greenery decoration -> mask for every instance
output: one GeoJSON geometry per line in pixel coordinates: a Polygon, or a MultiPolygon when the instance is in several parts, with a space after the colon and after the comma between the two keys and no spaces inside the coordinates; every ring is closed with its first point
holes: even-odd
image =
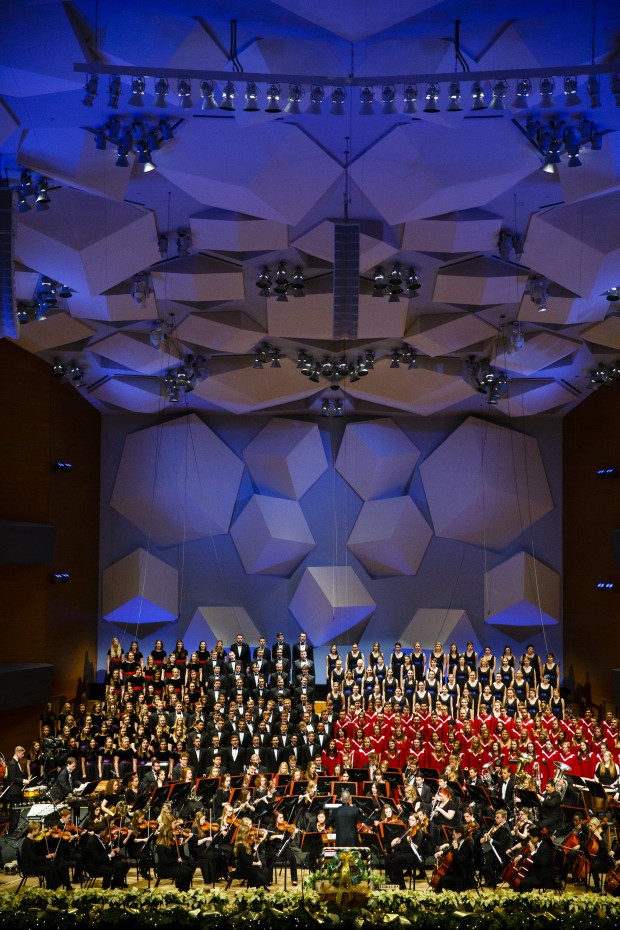
{"type": "Polygon", "coordinates": [[[373,891],[361,906],[338,905],[323,898],[315,891],[291,892],[261,889],[238,890],[232,897],[219,890],[210,891],[200,887],[183,894],[169,887],[149,891],[134,889],[114,891],[96,889],[71,892],[47,890],[31,887],[18,894],[9,892],[0,894],[0,930],[70,930],[87,927],[91,930],[141,930],[145,928],[191,928],[195,930],[229,930],[242,927],[246,930],[329,930],[338,923],[338,930],[367,930],[392,923],[395,929],[413,927],[417,930],[455,930],[459,925],[476,930],[532,930],[535,926],[553,930],[614,930],[620,925],[620,899],[603,894],[534,892],[520,894],[508,890],[455,893],[373,891]]]}

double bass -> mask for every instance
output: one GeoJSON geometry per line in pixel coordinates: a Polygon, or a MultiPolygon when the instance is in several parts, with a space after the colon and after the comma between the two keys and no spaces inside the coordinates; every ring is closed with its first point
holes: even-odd
{"type": "Polygon", "coordinates": [[[620,893],[620,860],[614,864],[614,865],[607,874],[605,879],[604,888],[605,893],[616,896],[620,893]]]}

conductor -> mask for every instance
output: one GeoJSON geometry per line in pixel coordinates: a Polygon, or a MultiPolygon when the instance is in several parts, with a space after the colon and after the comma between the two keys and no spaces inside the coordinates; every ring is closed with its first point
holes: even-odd
{"type": "Polygon", "coordinates": [[[335,811],[333,815],[333,820],[336,836],[336,841],[335,845],[338,847],[355,847],[359,846],[359,840],[357,828],[357,823],[361,816],[359,808],[351,802],[351,793],[346,789],[342,791],[340,796],[341,804],[335,811]]]}

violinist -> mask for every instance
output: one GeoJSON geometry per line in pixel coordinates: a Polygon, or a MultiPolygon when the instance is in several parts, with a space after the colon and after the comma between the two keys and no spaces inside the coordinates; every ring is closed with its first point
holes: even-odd
{"type": "Polygon", "coordinates": [[[51,848],[56,854],[56,861],[66,863],[67,869],[71,863],[74,867],[75,873],[79,875],[82,871],[82,852],[79,847],[80,835],[80,830],[71,823],[72,814],[69,808],[63,807],[59,813],[59,820],[57,828],[52,831],[51,848]]]}
{"type": "Polygon", "coordinates": [[[507,814],[505,809],[498,809],[495,813],[495,823],[480,839],[481,848],[483,855],[483,874],[486,886],[494,889],[499,881],[501,873],[508,860],[508,850],[512,842],[512,835],[507,824],[507,814]]]}
{"type": "MultiPolygon", "coordinates": [[[[224,804],[223,813],[219,823],[213,824],[212,842],[208,846],[206,856],[211,864],[210,872],[218,878],[226,878],[233,858],[233,851],[232,842],[235,828],[233,823],[234,817],[231,805],[224,804]]],[[[204,831],[204,825],[200,828],[204,831]]]]}
{"type": "Polygon", "coordinates": [[[553,866],[554,848],[552,841],[546,837],[542,837],[540,829],[534,826],[529,829],[529,843],[531,855],[531,863],[526,873],[522,877],[518,887],[518,891],[528,891],[538,888],[556,888],[556,880],[553,866]]]}
{"type": "Polygon", "coordinates": [[[209,851],[213,841],[212,825],[208,821],[204,811],[199,811],[195,815],[189,840],[189,849],[190,855],[200,870],[205,884],[214,883],[218,877],[216,866],[216,860],[214,856],[209,856],[209,851]]]}
{"type": "Polygon", "coordinates": [[[267,870],[262,867],[255,844],[256,838],[256,832],[249,818],[243,818],[237,832],[234,847],[234,853],[237,863],[237,877],[247,880],[248,887],[267,887],[269,883],[269,876],[267,870]]]}
{"type": "Polygon", "coordinates": [[[427,878],[424,869],[423,846],[424,838],[423,825],[417,814],[409,814],[406,827],[400,835],[391,840],[385,861],[385,868],[392,884],[398,884],[401,890],[405,890],[404,872],[409,869],[413,871],[417,870],[418,878],[427,878]]]}
{"type": "Polygon", "coordinates": [[[473,843],[471,839],[465,837],[464,829],[460,826],[454,826],[450,843],[442,846],[436,855],[447,852],[451,854],[451,861],[445,874],[439,876],[439,881],[432,883],[435,890],[439,892],[445,889],[460,891],[474,888],[476,884],[475,880],[473,843]]]}
{"type": "Polygon", "coordinates": [[[155,854],[156,858],[156,872],[158,878],[170,878],[174,880],[175,886],[179,891],[189,891],[196,865],[184,857],[182,851],[182,841],[175,836],[171,827],[165,825],[156,836],[155,854]]]}
{"type": "Polygon", "coordinates": [[[273,879],[273,867],[276,859],[285,860],[289,866],[292,886],[298,886],[298,861],[297,856],[301,854],[297,840],[299,832],[298,828],[292,823],[287,823],[282,812],[277,812],[273,824],[273,830],[269,832],[266,847],[266,866],[270,883],[273,879]]]}
{"type": "Polygon", "coordinates": [[[140,810],[135,810],[132,816],[130,825],[126,835],[121,842],[127,854],[128,861],[135,862],[141,877],[145,879],[149,879],[149,840],[155,828],[155,822],[147,822],[144,812],[140,810]]]}
{"type": "Polygon", "coordinates": [[[116,849],[110,847],[110,838],[108,824],[104,820],[93,825],[93,831],[86,845],[84,866],[87,872],[93,877],[103,877],[102,886],[104,890],[112,887],[112,889],[126,887],[126,877],[130,864],[119,857],[116,849]]]}
{"type": "Polygon", "coordinates": [[[56,858],[55,843],[51,839],[48,831],[42,829],[40,822],[36,821],[28,821],[27,834],[22,843],[20,854],[22,875],[44,876],[47,889],[54,890],[63,885],[67,890],[71,890],[71,885],[68,866],[66,861],[56,858]]]}

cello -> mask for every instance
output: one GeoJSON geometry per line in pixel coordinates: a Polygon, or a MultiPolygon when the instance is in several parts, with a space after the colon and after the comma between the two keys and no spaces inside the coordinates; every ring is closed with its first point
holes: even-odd
{"type": "Polygon", "coordinates": [[[614,865],[607,874],[605,879],[604,888],[605,893],[615,896],[619,895],[620,887],[620,860],[614,864],[614,865]]]}
{"type": "Polygon", "coordinates": [[[430,887],[435,890],[438,889],[441,881],[450,870],[453,864],[455,853],[454,848],[451,843],[449,847],[438,860],[432,875],[430,882],[430,887]]]}
{"type": "Polygon", "coordinates": [[[512,860],[507,863],[502,872],[502,879],[513,890],[518,890],[521,884],[522,879],[527,875],[531,868],[533,863],[533,850],[529,838],[522,848],[521,852],[512,860]]]}

